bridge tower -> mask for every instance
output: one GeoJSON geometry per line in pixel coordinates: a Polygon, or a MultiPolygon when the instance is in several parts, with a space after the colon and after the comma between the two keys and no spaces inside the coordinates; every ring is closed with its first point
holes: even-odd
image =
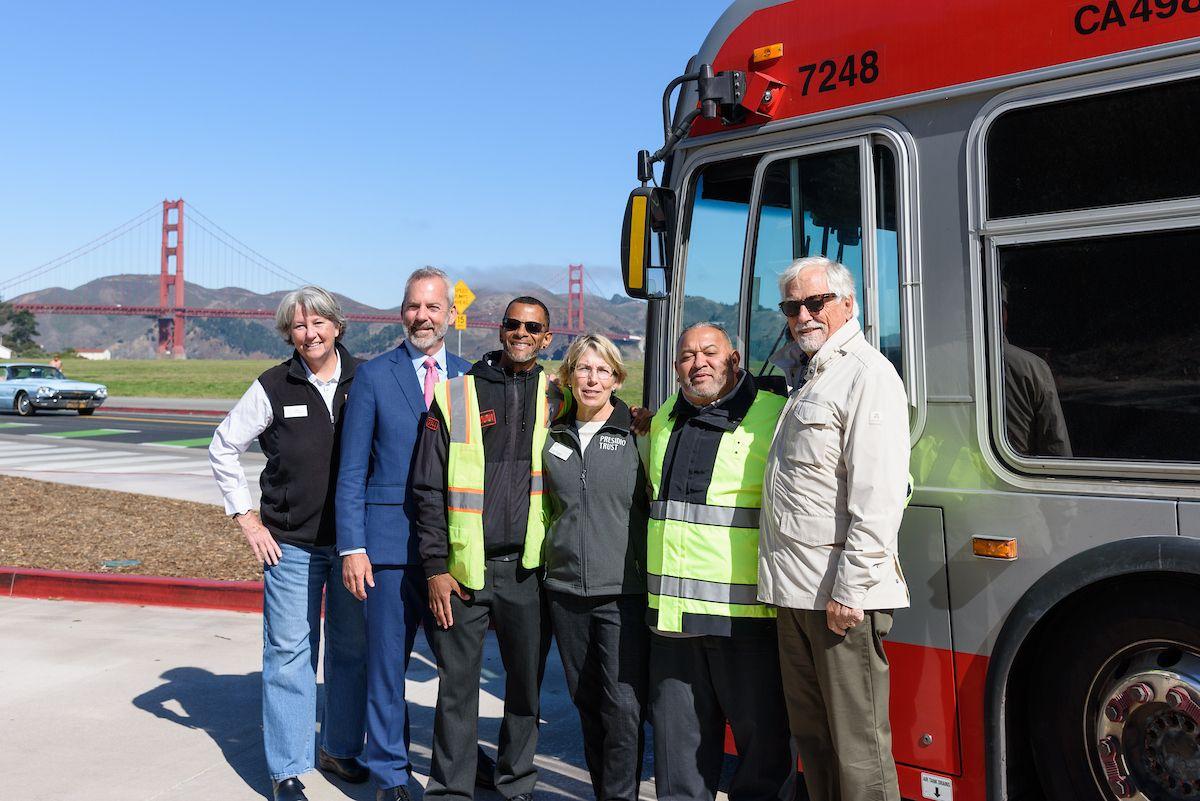
{"type": "Polygon", "coordinates": [[[184,202],[182,198],[174,201],[163,200],[163,211],[159,307],[164,310],[158,320],[158,337],[157,352],[159,356],[168,355],[177,359],[186,358],[184,339],[185,320],[182,311],[184,307],[184,202]],[[167,315],[168,310],[174,310],[173,314],[167,315]],[[174,222],[170,214],[175,211],[174,222]]]}
{"type": "Polygon", "coordinates": [[[586,331],[584,316],[584,293],[583,286],[584,264],[570,264],[568,270],[568,286],[567,329],[582,333],[586,331]]]}

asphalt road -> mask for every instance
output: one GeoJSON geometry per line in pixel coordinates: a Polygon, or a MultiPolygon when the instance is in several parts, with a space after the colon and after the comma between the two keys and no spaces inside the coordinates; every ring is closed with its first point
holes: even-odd
{"type": "MultiPolygon", "coordinates": [[[[179,415],[109,411],[102,407],[89,417],[84,417],[70,411],[40,411],[30,417],[21,417],[14,414],[0,414],[0,433],[11,435],[57,436],[63,439],[101,441],[108,443],[169,445],[201,449],[205,449],[222,417],[215,415],[179,415]]],[[[251,452],[260,453],[258,446],[256,442],[250,447],[251,452]]]]}

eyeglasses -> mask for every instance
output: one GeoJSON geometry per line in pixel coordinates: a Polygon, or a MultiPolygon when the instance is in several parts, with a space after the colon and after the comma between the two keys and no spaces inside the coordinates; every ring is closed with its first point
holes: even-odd
{"type": "Polygon", "coordinates": [[[806,308],[812,316],[819,313],[827,302],[838,297],[837,293],[825,293],[800,299],[789,299],[781,301],[778,305],[781,312],[787,317],[794,317],[799,315],[801,306],[806,308]]]}
{"type": "Polygon", "coordinates": [[[515,331],[523,325],[528,333],[532,335],[540,335],[546,328],[546,324],[534,321],[525,321],[514,318],[505,317],[502,321],[502,325],[505,330],[510,332],[515,331]]]}
{"type": "Polygon", "coordinates": [[[577,365],[574,371],[575,376],[582,378],[587,378],[593,375],[601,382],[605,382],[613,378],[614,373],[611,368],[605,366],[593,367],[591,366],[577,365]]]}

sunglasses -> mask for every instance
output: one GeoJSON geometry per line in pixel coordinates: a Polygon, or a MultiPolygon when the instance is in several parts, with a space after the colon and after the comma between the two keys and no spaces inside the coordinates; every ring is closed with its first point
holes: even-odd
{"type": "Polygon", "coordinates": [[[800,299],[790,299],[781,301],[778,305],[781,312],[787,317],[794,317],[799,315],[802,306],[806,308],[811,315],[816,315],[821,311],[826,303],[838,297],[837,293],[825,293],[800,299]]]}
{"type": "Polygon", "coordinates": [[[525,321],[514,318],[506,317],[502,320],[503,329],[510,332],[518,330],[522,325],[530,335],[539,335],[547,328],[546,324],[534,321],[525,321]]]}

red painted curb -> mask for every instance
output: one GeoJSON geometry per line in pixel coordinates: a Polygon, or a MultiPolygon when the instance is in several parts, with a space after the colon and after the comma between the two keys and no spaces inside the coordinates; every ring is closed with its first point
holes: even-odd
{"type": "Polygon", "coordinates": [[[0,566],[0,596],[88,601],[210,609],[244,612],[262,612],[262,581],[229,581],[132,575],[84,573],[0,566]]]}
{"type": "Polygon", "coordinates": [[[130,413],[157,414],[164,415],[207,416],[219,416],[224,417],[229,412],[218,410],[178,409],[145,407],[111,406],[99,407],[104,411],[130,413]]]}

